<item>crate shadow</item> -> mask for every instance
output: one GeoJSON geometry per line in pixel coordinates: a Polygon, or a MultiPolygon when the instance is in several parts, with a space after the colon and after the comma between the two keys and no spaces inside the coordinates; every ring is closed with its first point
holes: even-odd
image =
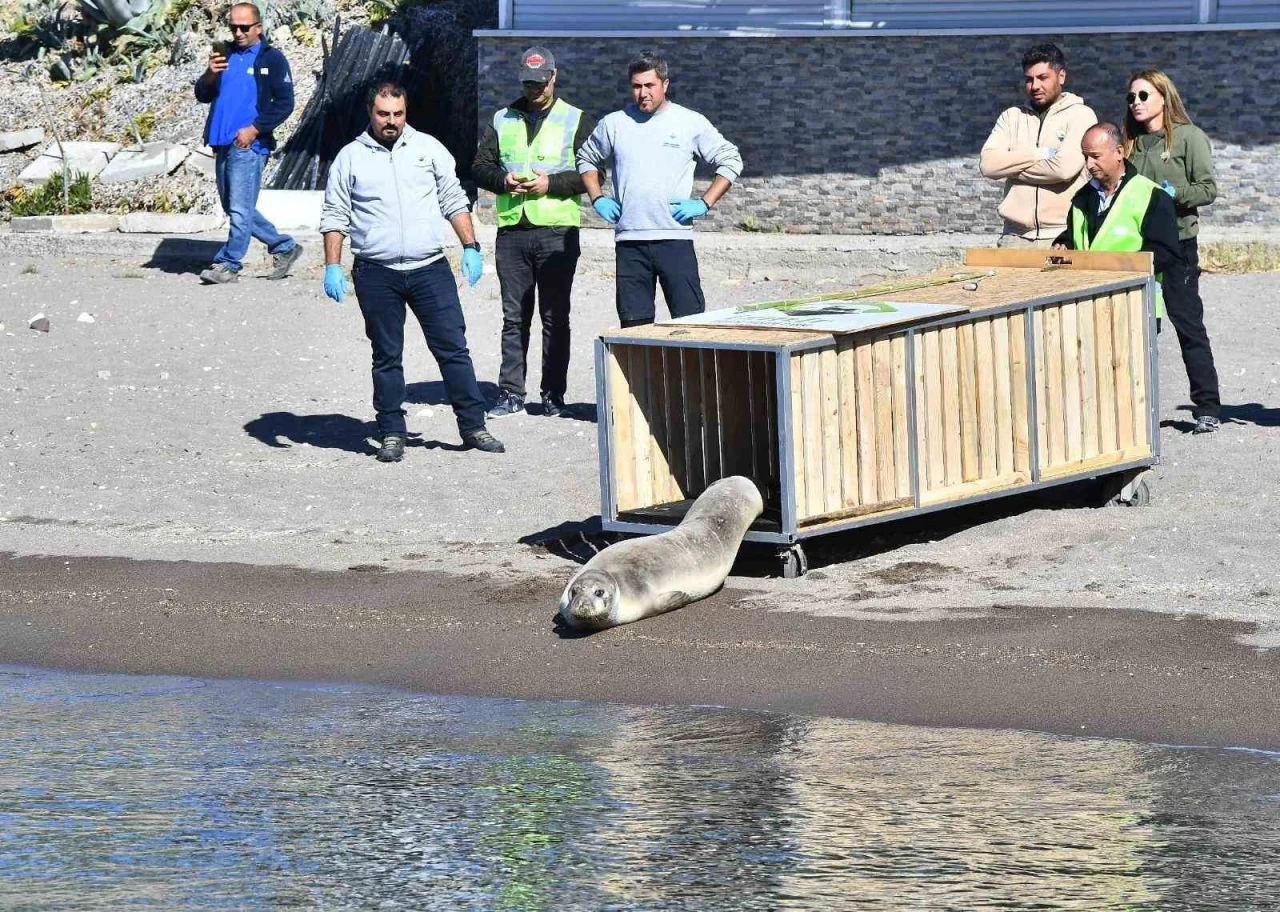
{"type": "Polygon", "coordinates": [[[520,538],[519,543],[582,565],[586,563],[603,549],[627,536],[604,531],[601,527],[601,517],[596,515],[580,521],[566,521],[538,532],[531,533],[520,538]]]}
{"type": "MultiPolygon", "coordinates": [[[[1072,510],[1102,508],[1114,495],[1115,479],[1104,476],[915,516],[816,537],[802,542],[810,570],[846,563],[899,550],[907,546],[938,542],[976,527],[1039,510],[1072,510]]],[[[567,521],[521,538],[519,542],[581,565],[610,545],[636,535],[603,531],[600,515],[579,521],[567,521]]],[[[729,575],[747,578],[769,578],[782,576],[779,554],[783,545],[743,541],[729,575]]]]}
{"type": "MultiPolygon", "coordinates": [[[[939,542],[977,527],[1038,510],[1071,510],[1101,508],[1113,495],[1114,480],[1108,477],[1100,477],[923,514],[809,539],[802,542],[810,570],[854,561],[893,552],[908,546],[939,542]]],[[[759,549],[754,561],[742,561],[742,572],[735,564],[735,575],[751,576],[753,567],[763,567],[763,576],[780,576],[778,559],[763,546],[754,546],[759,549]]]]}

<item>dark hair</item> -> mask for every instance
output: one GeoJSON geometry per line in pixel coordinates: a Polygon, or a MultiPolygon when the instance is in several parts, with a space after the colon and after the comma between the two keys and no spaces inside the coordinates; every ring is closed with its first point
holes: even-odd
{"type": "Polygon", "coordinates": [[[1022,57],[1022,67],[1024,71],[1038,64],[1043,63],[1048,64],[1054,71],[1063,71],[1066,67],[1066,58],[1062,51],[1056,44],[1049,43],[1035,45],[1028,49],[1022,57]]]}
{"type": "Polygon", "coordinates": [[[373,85],[367,96],[367,108],[372,109],[375,101],[378,97],[397,98],[407,98],[407,93],[403,86],[393,80],[380,80],[373,85]]]}
{"type": "Polygon", "coordinates": [[[638,74],[653,70],[660,80],[668,80],[668,65],[664,58],[651,51],[643,51],[628,65],[628,78],[633,77],[638,74]]]}
{"type": "Polygon", "coordinates": [[[1124,142],[1121,130],[1117,125],[1107,122],[1101,122],[1089,128],[1085,133],[1099,132],[1106,136],[1108,140],[1118,147],[1122,147],[1124,142]]]}

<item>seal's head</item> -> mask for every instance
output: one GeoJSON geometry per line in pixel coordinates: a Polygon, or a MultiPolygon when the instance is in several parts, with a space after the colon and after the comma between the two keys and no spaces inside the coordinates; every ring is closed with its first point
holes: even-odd
{"type": "Polygon", "coordinates": [[[605,571],[588,569],[578,574],[567,587],[560,601],[559,612],[566,622],[576,628],[598,630],[616,623],[619,592],[618,584],[611,574],[605,571]]]}

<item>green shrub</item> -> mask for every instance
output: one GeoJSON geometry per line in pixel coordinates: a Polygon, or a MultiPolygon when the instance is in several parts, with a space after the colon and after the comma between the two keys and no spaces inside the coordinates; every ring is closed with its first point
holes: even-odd
{"type": "Polygon", "coordinates": [[[151,111],[144,111],[132,120],[129,128],[125,130],[120,139],[122,145],[128,146],[138,142],[147,143],[153,134],[156,123],[156,114],[151,111]]]}
{"type": "Polygon", "coordinates": [[[62,174],[56,175],[32,191],[21,190],[16,191],[11,202],[12,217],[18,217],[67,214],[82,214],[92,211],[92,194],[90,178],[85,174],[76,174],[71,183],[68,192],[67,208],[64,213],[63,182],[62,174]]]}

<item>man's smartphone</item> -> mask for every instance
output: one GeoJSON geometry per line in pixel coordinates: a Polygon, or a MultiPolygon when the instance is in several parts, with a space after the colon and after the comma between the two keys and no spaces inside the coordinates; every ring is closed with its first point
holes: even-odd
{"type": "Polygon", "coordinates": [[[226,40],[216,39],[211,42],[211,53],[216,56],[228,57],[227,43],[226,40]]]}

